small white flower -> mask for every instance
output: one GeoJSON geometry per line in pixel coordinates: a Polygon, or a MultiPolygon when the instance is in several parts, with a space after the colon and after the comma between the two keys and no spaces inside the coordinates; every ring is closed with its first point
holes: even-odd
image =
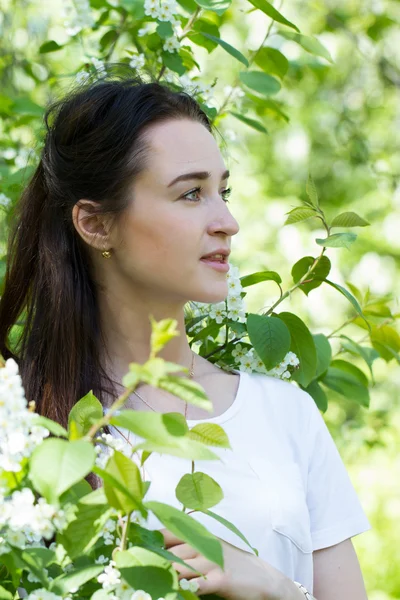
{"type": "Polygon", "coordinates": [[[95,563],[98,564],[105,564],[109,562],[109,558],[105,557],[104,555],[100,555],[99,557],[95,559],[95,563]]]}
{"type": "Polygon", "coordinates": [[[138,590],[134,592],[131,597],[131,600],[152,600],[152,599],[151,595],[142,590],[138,590]]]}
{"type": "Polygon", "coordinates": [[[27,598],[27,600],[63,600],[62,597],[55,594],[43,588],[41,588],[33,591],[27,598]]]}
{"type": "Polygon", "coordinates": [[[144,67],[145,63],[145,58],[144,54],[137,54],[133,55],[129,63],[129,65],[133,68],[139,69],[144,67]]]}
{"type": "Polygon", "coordinates": [[[182,578],[179,582],[181,589],[185,590],[189,590],[189,580],[185,579],[187,578],[182,578]]]}
{"type": "Polygon", "coordinates": [[[90,75],[86,71],[82,70],[76,74],[76,75],[75,79],[78,84],[82,84],[84,83],[89,79],[90,75]]]}
{"type": "Polygon", "coordinates": [[[163,49],[168,52],[173,53],[180,48],[181,45],[179,41],[176,37],[172,36],[166,40],[163,46],[163,49]]]}
{"type": "Polygon", "coordinates": [[[112,591],[117,584],[121,583],[121,578],[120,580],[121,575],[118,569],[114,568],[116,563],[114,561],[110,561],[109,565],[105,567],[104,572],[98,576],[97,580],[102,586],[105,591],[112,591]]]}

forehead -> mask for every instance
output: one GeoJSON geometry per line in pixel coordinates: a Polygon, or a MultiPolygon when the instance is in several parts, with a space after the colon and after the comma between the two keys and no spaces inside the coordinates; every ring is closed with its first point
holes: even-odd
{"type": "Polygon", "coordinates": [[[201,170],[209,171],[218,178],[226,168],[221,152],[215,139],[205,126],[200,123],[189,120],[171,120],[152,126],[147,132],[146,139],[150,150],[147,162],[147,170],[148,174],[157,172],[158,181],[167,185],[173,177],[188,171],[201,170]]]}

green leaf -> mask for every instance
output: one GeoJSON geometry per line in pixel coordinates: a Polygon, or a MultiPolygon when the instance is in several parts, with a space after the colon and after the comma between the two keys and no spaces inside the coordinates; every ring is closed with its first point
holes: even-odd
{"type": "Polygon", "coordinates": [[[319,203],[318,194],[316,188],[315,183],[311,175],[312,174],[309,174],[306,186],[306,193],[312,206],[317,207],[315,208],[319,207],[319,203]]]}
{"type": "Polygon", "coordinates": [[[61,46],[56,42],[53,39],[42,44],[39,48],[39,53],[47,53],[57,51],[63,48],[63,46],[61,46]]]}
{"type": "Polygon", "coordinates": [[[252,5],[259,9],[272,19],[275,21],[288,26],[294,29],[299,32],[298,27],[289,21],[277,10],[266,0],[248,0],[252,5]]]}
{"type": "Polygon", "coordinates": [[[92,444],[82,440],[70,442],[64,440],[52,438],[43,441],[33,452],[30,462],[30,478],[36,490],[50,503],[57,503],[60,496],[73,485],[90,473],[94,464],[96,455],[92,444]]]}
{"type": "Polygon", "coordinates": [[[264,72],[277,75],[281,78],[285,76],[288,70],[289,66],[289,62],[285,56],[278,50],[274,48],[268,47],[264,47],[259,50],[255,56],[254,61],[264,72]]]}
{"type": "Polygon", "coordinates": [[[189,403],[209,411],[212,412],[212,403],[208,398],[204,390],[200,384],[193,380],[176,376],[169,376],[159,382],[159,387],[189,403]]]}
{"type": "Polygon", "coordinates": [[[329,367],[332,356],[332,350],[328,338],[323,334],[313,334],[314,343],[316,348],[317,358],[316,377],[318,377],[324,373],[329,367]]]}
{"type": "Polygon", "coordinates": [[[372,345],[379,353],[385,361],[389,362],[393,357],[396,358],[396,354],[400,351],[400,336],[394,328],[388,325],[384,325],[382,326],[373,328],[371,334],[371,341],[372,345]]]}
{"type": "Polygon", "coordinates": [[[65,492],[60,496],[60,501],[61,507],[68,503],[75,504],[82,498],[86,496],[91,494],[92,490],[91,486],[86,480],[82,479],[82,480],[78,482],[72,486],[65,492]]]}
{"type": "Polygon", "coordinates": [[[220,541],[213,535],[200,523],[181,511],[169,505],[153,501],[145,503],[145,507],[152,511],[155,515],[168,530],[182,540],[190,545],[203,555],[207,559],[217,564],[223,569],[224,565],[222,547],[220,541]]]}
{"type": "Polygon", "coordinates": [[[201,34],[207,33],[219,39],[220,34],[219,30],[216,24],[204,19],[199,19],[194,22],[192,29],[188,34],[188,39],[197,45],[206,48],[209,54],[219,45],[210,38],[208,38],[201,34]]]}
{"type": "Polygon", "coordinates": [[[325,283],[329,284],[347,298],[352,305],[360,316],[365,322],[368,328],[371,332],[371,327],[369,323],[365,317],[359,304],[352,294],[347,290],[338,284],[325,279],[325,283]]]}
{"type": "Polygon", "coordinates": [[[172,52],[164,51],[161,54],[163,63],[166,67],[175,72],[179,75],[185,74],[187,69],[186,68],[180,55],[176,52],[170,53],[172,52]]]}
{"type": "Polygon", "coordinates": [[[187,508],[197,510],[205,510],[214,506],[220,502],[224,496],[221,486],[210,476],[198,471],[183,475],[176,487],[176,498],[187,508]]]}
{"type": "Polygon", "coordinates": [[[160,22],[157,26],[156,31],[161,38],[166,39],[170,37],[174,34],[174,31],[172,25],[169,21],[165,21],[164,22],[160,22]]]}
{"type": "Polygon", "coordinates": [[[348,373],[358,380],[361,385],[368,387],[369,383],[368,379],[361,369],[349,362],[341,359],[337,359],[332,361],[330,367],[340,369],[345,372],[348,373]]]}
{"type": "Polygon", "coordinates": [[[171,455],[190,460],[220,460],[217,455],[202,444],[187,438],[176,438],[176,443],[162,443],[149,441],[139,444],[136,448],[139,450],[144,450],[147,452],[158,452],[156,453],[171,455]]]}
{"type": "Polygon", "coordinates": [[[176,441],[174,437],[180,437],[185,436],[188,431],[188,426],[179,413],[162,413],[146,411],[130,410],[125,410],[112,417],[111,424],[127,429],[137,435],[150,441],[162,443],[172,443],[176,441]]]}
{"type": "Polygon", "coordinates": [[[269,96],[277,93],[281,90],[281,85],[279,81],[275,78],[261,71],[246,71],[244,72],[240,72],[239,75],[240,79],[246,86],[264,96],[269,96]]]}
{"type": "Polygon", "coordinates": [[[52,581],[50,591],[63,595],[69,593],[76,588],[79,588],[86,583],[101,574],[104,569],[104,565],[99,565],[92,564],[73,570],[56,578],[52,581]]]}
{"type": "Polygon", "coordinates": [[[202,32],[202,35],[219,45],[228,53],[239,61],[247,67],[249,66],[248,60],[246,58],[241,52],[220,38],[204,32],[202,32]]]}
{"type": "Polygon", "coordinates": [[[152,357],[160,352],[166,344],[174,338],[179,336],[179,332],[177,329],[177,321],[174,319],[164,319],[157,321],[150,315],[150,320],[152,329],[151,338],[151,357],[152,357]]]}
{"type": "Polygon", "coordinates": [[[236,118],[259,132],[268,134],[268,130],[265,128],[263,124],[256,120],[245,116],[233,111],[227,111],[236,118]]]}
{"type": "Polygon", "coordinates": [[[309,208],[301,207],[297,207],[286,213],[284,213],[289,215],[283,225],[287,225],[303,221],[312,217],[317,217],[315,210],[309,208]]]}
{"type": "Polygon", "coordinates": [[[0,600],[13,600],[14,596],[11,592],[7,591],[1,584],[0,587],[0,600]]]}
{"type": "Polygon", "coordinates": [[[281,362],[286,355],[290,348],[291,338],[289,330],[283,321],[276,317],[270,317],[250,313],[247,318],[247,329],[250,340],[256,352],[269,370],[281,362]]]}
{"type": "Polygon", "coordinates": [[[56,559],[55,552],[47,548],[37,548],[27,548],[20,553],[20,558],[25,564],[29,571],[37,577],[43,585],[47,586],[49,582],[44,570],[47,565],[56,559]]]}
{"type": "Polygon", "coordinates": [[[108,506],[106,499],[104,495],[105,504],[87,504],[81,501],[77,503],[77,509],[74,520],[70,522],[63,532],[57,534],[57,542],[63,546],[72,560],[79,556],[87,554],[101,536],[104,525],[111,515],[112,511],[108,506]]]}
{"type": "Polygon", "coordinates": [[[317,56],[324,58],[328,61],[333,64],[333,59],[328,51],[316,38],[284,30],[279,30],[279,35],[297,43],[305,50],[310,53],[317,56]]]}
{"type": "Polygon", "coordinates": [[[113,455],[109,458],[106,468],[103,472],[103,476],[106,473],[108,477],[104,478],[104,490],[108,501],[111,506],[127,514],[135,510],[140,508],[144,493],[142,480],[138,466],[134,462],[119,451],[114,451],[113,455]],[[115,486],[118,481],[118,487],[115,486]]]}
{"type": "Polygon", "coordinates": [[[343,233],[333,234],[324,239],[318,238],[315,240],[318,245],[325,247],[346,247],[348,250],[357,238],[357,235],[349,232],[350,233],[343,233]]]}
{"type": "MultiPolygon", "coordinates": [[[[36,117],[42,117],[44,113],[44,108],[40,106],[34,102],[29,98],[20,97],[15,99],[13,103],[12,109],[13,113],[20,115],[30,115],[36,117]]],[[[21,177],[21,172],[19,174],[21,177]]],[[[16,173],[13,174],[16,175],[16,173]]]]}
{"type": "Polygon", "coordinates": [[[344,212],[335,217],[332,222],[331,227],[353,227],[358,226],[363,227],[368,226],[371,224],[365,220],[357,214],[353,212],[344,212]]]}
{"type": "Polygon", "coordinates": [[[145,590],[153,598],[166,597],[174,590],[178,590],[178,576],[170,561],[156,553],[148,549],[136,546],[126,551],[120,551],[115,554],[116,565],[124,580],[132,587],[137,590],[140,589],[145,590]]]}
{"type": "Polygon", "coordinates": [[[102,36],[99,42],[100,46],[101,52],[103,52],[109,48],[118,38],[119,37],[118,32],[114,29],[110,29],[102,36]]]}
{"type": "Polygon", "coordinates": [[[373,361],[380,357],[379,352],[372,348],[362,346],[347,336],[342,333],[339,337],[343,340],[341,344],[344,350],[354,355],[359,356],[365,361],[370,371],[371,375],[372,384],[374,385],[375,383],[373,371],[373,361]]]}
{"type": "Polygon", "coordinates": [[[58,423],[52,420],[40,415],[36,414],[34,422],[36,426],[41,426],[47,429],[54,435],[59,437],[63,437],[67,438],[68,434],[67,430],[58,423]]]}
{"type": "Polygon", "coordinates": [[[229,8],[231,4],[231,0],[195,0],[197,5],[204,9],[213,11],[220,16],[229,8]]]}
{"type": "Polygon", "coordinates": [[[71,440],[82,438],[88,433],[92,426],[103,418],[103,409],[102,405],[91,390],[72,407],[68,419],[69,436],[71,440]]]}
{"type": "Polygon", "coordinates": [[[207,445],[225,448],[231,448],[227,434],[221,426],[215,423],[205,423],[200,423],[196,425],[190,430],[188,435],[192,439],[207,445]]]}
{"type": "Polygon", "coordinates": [[[235,534],[246,543],[253,552],[258,556],[259,554],[257,549],[253,548],[250,544],[247,539],[234,524],[217,514],[209,510],[202,510],[203,513],[213,518],[219,522],[226,527],[235,534]]]}
{"type": "Polygon", "coordinates": [[[282,279],[278,273],[273,271],[263,271],[261,272],[255,272],[250,275],[241,277],[240,280],[243,288],[265,281],[274,281],[278,284],[282,283],[282,279]]]}
{"type": "Polygon", "coordinates": [[[299,369],[294,372],[291,378],[306,388],[315,376],[317,365],[317,354],[313,336],[303,321],[299,317],[292,313],[288,312],[281,312],[276,316],[285,323],[290,333],[291,341],[290,350],[296,354],[300,362],[299,369]]]}
{"type": "Polygon", "coordinates": [[[358,378],[352,374],[338,368],[329,367],[326,374],[321,381],[327,387],[334,390],[348,399],[353,400],[365,407],[369,407],[370,401],[368,388],[361,384],[358,378]]]}
{"type": "Polygon", "coordinates": [[[326,412],[328,405],[328,399],[326,394],[317,381],[313,380],[308,387],[303,389],[314,399],[317,406],[322,412],[326,412]]]}
{"type": "MultiPolygon", "coordinates": [[[[308,275],[306,280],[298,288],[307,296],[314,289],[319,287],[330,273],[331,263],[328,257],[323,255],[324,256],[318,257],[318,263],[314,270],[308,275]]],[[[296,284],[306,274],[315,261],[314,257],[308,256],[302,258],[293,265],[291,273],[294,281],[296,284]]]]}

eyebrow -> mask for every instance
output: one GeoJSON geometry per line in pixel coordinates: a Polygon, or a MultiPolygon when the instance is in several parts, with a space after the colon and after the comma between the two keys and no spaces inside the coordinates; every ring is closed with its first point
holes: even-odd
{"type": "MultiPolygon", "coordinates": [[[[211,177],[211,173],[207,171],[201,171],[197,172],[193,172],[187,173],[180,175],[170,182],[167,187],[170,187],[176,183],[180,181],[185,181],[189,180],[198,179],[205,180],[211,177]]],[[[229,170],[226,170],[221,177],[221,181],[228,178],[230,174],[229,170]]]]}

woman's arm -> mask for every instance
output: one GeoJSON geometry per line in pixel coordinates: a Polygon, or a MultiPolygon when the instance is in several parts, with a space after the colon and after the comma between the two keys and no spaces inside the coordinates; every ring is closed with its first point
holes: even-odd
{"type": "Polygon", "coordinates": [[[313,594],[317,600],[367,600],[367,595],[357,555],[350,538],[338,544],[321,550],[314,551],[313,555],[314,571],[314,589],[313,594]]]}

